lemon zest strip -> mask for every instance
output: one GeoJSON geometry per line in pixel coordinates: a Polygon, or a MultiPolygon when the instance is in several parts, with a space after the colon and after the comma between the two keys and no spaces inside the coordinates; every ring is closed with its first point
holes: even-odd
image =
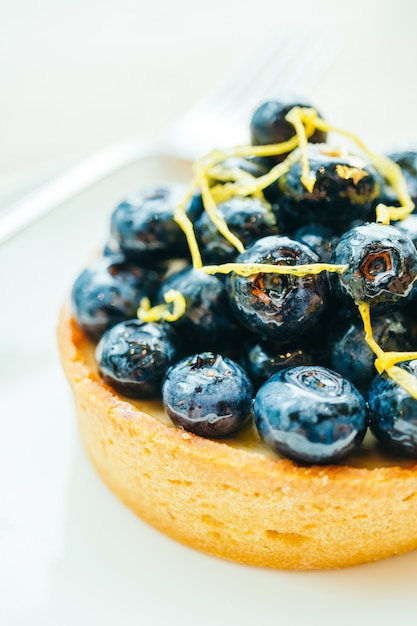
{"type": "MultiPolygon", "coordinates": [[[[301,171],[301,175],[300,180],[309,193],[312,193],[316,179],[310,169],[309,161],[307,152],[308,140],[307,142],[306,124],[310,123],[314,132],[314,123],[310,114],[307,114],[307,109],[299,107],[293,107],[286,116],[285,119],[293,125],[298,139],[298,146],[300,151],[301,171]]],[[[316,117],[318,116],[317,111],[311,109],[308,111],[314,111],[316,117]]]]}
{"type": "Polygon", "coordinates": [[[204,207],[208,215],[220,233],[227,240],[241,253],[245,250],[244,246],[240,239],[233,234],[228,227],[226,222],[218,210],[217,206],[211,194],[205,169],[198,161],[195,168],[196,176],[202,196],[204,207]]]}
{"type": "Polygon", "coordinates": [[[174,221],[180,226],[187,240],[188,247],[191,255],[193,267],[199,269],[202,265],[202,261],[200,252],[196,238],[192,221],[189,218],[186,212],[186,208],[190,200],[198,185],[197,180],[194,178],[190,184],[187,193],[181,202],[174,208],[174,221]]]}
{"type": "Polygon", "coordinates": [[[263,157],[264,156],[279,156],[293,151],[298,145],[298,138],[295,134],[292,138],[286,141],[274,144],[269,144],[253,146],[252,145],[238,146],[230,150],[229,156],[240,156],[244,157],[257,156],[263,157]]]}
{"type": "Polygon", "coordinates": [[[379,372],[379,369],[387,371],[391,367],[396,364],[402,361],[411,360],[417,359],[417,352],[407,352],[387,351],[377,358],[377,362],[376,367],[379,372]]]}
{"type": "Polygon", "coordinates": [[[246,277],[256,274],[263,273],[271,273],[296,276],[301,277],[311,274],[318,274],[325,271],[341,273],[345,272],[348,267],[347,265],[340,265],[323,263],[303,264],[295,266],[276,265],[260,263],[234,263],[232,262],[219,265],[205,265],[199,269],[209,274],[217,274],[215,273],[227,274],[233,272],[241,276],[246,277]]]}
{"type": "Polygon", "coordinates": [[[137,317],[144,322],[157,322],[161,321],[172,322],[177,320],[185,313],[186,307],[186,300],[182,293],[176,290],[172,289],[167,291],[164,295],[165,304],[161,304],[151,307],[150,300],[146,297],[141,300],[137,313],[137,317]],[[168,306],[172,304],[172,307],[168,306]]]}
{"type": "Polygon", "coordinates": [[[396,366],[392,366],[386,369],[386,373],[400,386],[404,389],[415,399],[417,399],[417,382],[415,377],[409,372],[403,369],[396,366]]]}
{"type": "Polygon", "coordinates": [[[417,399],[417,379],[410,373],[396,366],[396,363],[417,358],[417,352],[385,352],[374,339],[372,329],[370,318],[370,305],[361,301],[357,306],[362,319],[365,333],[365,339],[368,344],[376,356],[374,365],[379,374],[385,371],[392,379],[409,393],[413,398],[417,399]]]}
{"type": "Polygon", "coordinates": [[[300,159],[299,153],[295,153],[293,152],[283,161],[271,168],[271,170],[266,174],[257,178],[255,178],[253,182],[244,184],[240,183],[224,183],[225,190],[230,192],[230,195],[237,195],[246,196],[254,194],[258,190],[262,190],[272,184],[282,176],[287,173],[292,166],[300,159]]]}

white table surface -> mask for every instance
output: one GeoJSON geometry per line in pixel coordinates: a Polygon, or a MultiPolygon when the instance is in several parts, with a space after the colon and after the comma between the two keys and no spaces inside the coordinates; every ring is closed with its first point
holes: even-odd
{"type": "MultiPolygon", "coordinates": [[[[95,186],[0,247],[0,398],[0,624],[6,626],[98,625],[231,624],[347,625],[359,620],[371,625],[412,624],[416,610],[417,554],[412,554],[344,571],[303,573],[266,571],[222,562],[177,545],[138,520],[106,490],[92,469],[79,442],[70,394],[59,363],[54,336],[57,313],[74,277],[95,245],[104,237],[105,219],[119,197],[145,179],[156,177],[186,177],[189,171],[174,159],[148,158],[95,186]]],[[[336,31],[342,45],[333,64],[308,94],[332,122],[352,130],[381,146],[417,140],[415,62],[417,5],[409,1],[298,2],[214,0],[202,5],[185,0],[159,3],[123,0],[117,2],[37,0],[0,1],[0,209],[55,173],[110,144],[132,137],[148,142],[158,135],[234,65],[254,45],[307,25],[319,38],[336,31]]]]}

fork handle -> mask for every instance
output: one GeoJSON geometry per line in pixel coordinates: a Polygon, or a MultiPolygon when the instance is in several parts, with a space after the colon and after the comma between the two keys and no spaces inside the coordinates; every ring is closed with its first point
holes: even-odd
{"type": "Polygon", "coordinates": [[[156,153],[156,148],[154,144],[131,140],[118,143],[108,147],[92,155],[78,164],[66,170],[24,197],[5,208],[0,217],[0,244],[10,239],[37,220],[86,189],[126,166],[145,156],[149,156],[156,153]]]}

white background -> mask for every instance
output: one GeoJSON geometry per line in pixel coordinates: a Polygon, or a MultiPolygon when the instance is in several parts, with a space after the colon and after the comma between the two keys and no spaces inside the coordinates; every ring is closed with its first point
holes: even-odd
{"type": "Polygon", "coordinates": [[[328,33],[335,33],[343,48],[329,71],[310,94],[332,119],[358,132],[380,133],[388,139],[413,135],[416,98],[415,75],[417,5],[411,0],[352,0],[348,2],[293,0],[213,0],[202,2],[186,0],[116,0],[0,0],[0,177],[34,166],[74,159],[126,137],[154,137],[196,100],[255,46],[264,45],[306,27],[324,42],[328,33]]]}
{"type": "MultiPolygon", "coordinates": [[[[102,205],[107,212],[119,193],[134,180],[131,172],[80,197],[0,249],[0,626],[53,626],[200,624],[229,624],[348,625],[356,621],[370,625],[409,624],[415,621],[417,568],[416,553],[342,572],[303,573],[264,571],[221,562],[175,544],[136,519],[105,488],[92,469],[79,442],[71,399],[57,357],[54,332],[59,307],[70,287],[73,276],[100,235],[101,223],[95,230],[94,209],[102,205]]],[[[328,51],[332,62],[308,94],[330,120],[380,144],[417,140],[416,26],[417,6],[412,0],[359,1],[245,0],[178,1],[85,0],[0,0],[0,199],[17,198],[39,180],[104,147],[132,137],[146,141],[164,134],[165,129],[254,49],[268,46],[270,42],[307,29],[324,42],[336,36],[339,45],[328,51]]]]}

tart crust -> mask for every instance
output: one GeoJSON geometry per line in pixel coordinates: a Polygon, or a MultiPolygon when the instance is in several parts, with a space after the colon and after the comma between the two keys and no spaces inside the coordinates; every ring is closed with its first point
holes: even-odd
{"type": "Polygon", "coordinates": [[[138,406],[121,397],[102,382],[87,357],[88,340],[75,324],[67,304],[60,313],[58,339],[62,362],[74,396],[81,435],[88,454],[102,478],[115,495],[141,518],[170,537],[187,545],[213,555],[246,564],[284,569],[322,569],[347,567],[409,551],[417,547],[417,464],[411,463],[408,467],[384,466],[369,468],[342,466],[323,466],[301,467],[291,462],[246,449],[239,449],[222,442],[207,440],[175,428],[152,416],[152,402],[143,401],[138,406]]]}

